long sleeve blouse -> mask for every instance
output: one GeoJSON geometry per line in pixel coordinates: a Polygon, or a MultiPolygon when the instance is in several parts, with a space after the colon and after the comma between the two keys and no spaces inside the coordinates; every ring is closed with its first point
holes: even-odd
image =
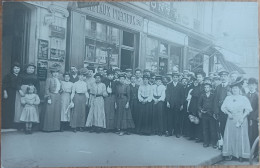
{"type": "Polygon", "coordinates": [[[152,86],[150,85],[141,85],[138,90],[138,100],[141,102],[147,101],[150,102],[153,100],[153,93],[152,86]]]}
{"type": "Polygon", "coordinates": [[[155,85],[151,88],[153,88],[153,100],[156,101],[156,100],[159,101],[164,101],[165,99],[165,95],[166,87],[163,85],[158,85],[160,86],[155,85]]]}

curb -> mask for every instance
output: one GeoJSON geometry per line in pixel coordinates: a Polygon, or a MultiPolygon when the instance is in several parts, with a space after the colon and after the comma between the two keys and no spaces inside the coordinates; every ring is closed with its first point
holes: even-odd
{"type": "Polygon", "coordinates": [[[214,157],[199,164],[197,165],[200,166],[208,166],[213,165],[223,160],[222,154],[218,154],[220,155],[214,157]]]}

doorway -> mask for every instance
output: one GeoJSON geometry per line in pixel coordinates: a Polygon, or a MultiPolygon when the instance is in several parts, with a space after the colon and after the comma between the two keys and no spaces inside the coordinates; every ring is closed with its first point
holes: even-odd
{"type": "Polygon", "coordinates": [[[159,73],[160,75],[164,75],[167,74],[168,66],[168,58],[159,57],[159,73]]]}
{"type": "Polygon", "coordinates": [[[121,49],[121,70],[125,71],[126,69],[131,68],[132,68],[133,64],[133,51],[125,49],[121,49]]]}
{"type": "Polygon", "coordinates": [[[22,3],[20,2],[4,2],[3,5],[3,28],[2,41],[3,39],[2,48],[3,46],[2,55],[2,75],[4,76],[10,72],[10,70],[12,63],[17,62],[21,64],[22,66],[28,63],[29,38],[30,28],[29,30],[30,24],[30,14],[31,12],[29,8],[22,3]]]}

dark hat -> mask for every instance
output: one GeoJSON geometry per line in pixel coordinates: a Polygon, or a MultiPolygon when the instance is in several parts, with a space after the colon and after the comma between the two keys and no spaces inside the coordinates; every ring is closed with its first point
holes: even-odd
{"type": "Polygon", "coordinates": [[[145,74],[144,76],[143,74],[143,79],[146,79],[144,78],[149,79],[150,77],[150,76],[145,74]]]}
{"type": "Polygon", "coordinates": [[[26,69],[30,66],[34,67],[35,69],[36,67],[37,66],[33,63],[30,63],[26,65],[25,68],[26,69]]]}
{"type": "Polygon", "coordinates": [[[230,85],[230,87],[238,86],[242,86],[244,79],[242,77],[238,77],[234,83],[233,81],[230,85]]]}
{"type": "Polygon", "coordinates": [[[214,75],[213,80],[220,80],[220,77],[219,76],[215,76],[214,75]]]}
{"type": "Polygon", "coordinates": [[[203,86],[204,84],[204,86],[209,85],[211,87],[212,87],[212,83],[210,82],[204,82],[203,86]]]}
{"type": "Polygon", "coordinates": [[[124,71],[126,72],[132,72],[132,69],[129,68],[124,71]]]}
{"type": "Polygon", "coordinates": [[[118,76],[118,78],[122,77],[126,78],[125,74],[124,73],[120,73],[118,76]]]}
{"type": "Polygon", "coordinates": [[[156,77],[155,75],[155,80],[162,80],[162,76],[158,75],[156,77]]]}
{"type": "Polygon", "coordinates": [[[224,70],[222,72],[221,70],[218,74],[219,76],[224,75],[229,75],[229,72],[224,70]]]}
{"type": "Polygon", "coordinates": [[[15,61],[12,65],[12,68],[16,66],[17,67],[21,67],[20,63],[16,62],[15,61]]]}
{"type": "Polygon", "coordinates": [[[134,70],[136,71],[134,72],[138,71],[142,72],[143,71],[139,68],[138,68],[134,70]]]}
{"type": "Polygon", "coordinates": [[[248,80],[248,84],[258,84],[258,80],[254,78],[249,78],[248,80]]]}
{"type": "Polygon", "coordinates": [[[178,72],[174,72],[173,71],[172,76],[180,76],[180,73],[178,72]]]}
{"type": "Polygon", "coordinates": [[[110,74],[114,75],[114,72],[111,70],[107,70],[107,75],[111,75],[110,74]]]}
{"type": "Polygon", "coordinates": [[[101,79],[102,75],[100,73],[96,73],[94,76],[94,78],[98,77],[98,75],[101,79]]]}
{"type": "Polygon", "coordinates": [[[206,80],[210,80],[211,82],[211,78],[210,77],[206,77],[205,76],[204,81],[206,80]]]}
{"type": "Polygon", "coordinates": [[[169,76],[172,76],[172,72],[169,72],[165,75],[169,76]]]}
{"type": "Polygon", "coordinates": [[[90,70],[92,70],[95,74],[95,67],[93,66],[87,66],[87,69],[90,70]]]}
{"type": "Polygon", "coordinates": [[[121,70],[117,67],[115,67],[114,70],[114,72],[120,72],[121,70]]]}
{"type": "Polygon", "coordinates": [[[186,77],[182,77],[181,82],[183,79],[187,79],[188,81],[188,78],[186,77]]]}
{"type": "Polygon", "coordinates": [[[156,77],[155,73],[153,72],[150,73],[150,78],[152,78],[156,77]]]}
{"type": "Polygon", "coordinates": [[[202,70],[198,71],[195,73],[196,76],[200,74],[201,75],[204,77],[206,76],[206,73],[202,70]]]}
{"type": "Polygon", "coordinates": [[[79,74],[82,75],[86,75],[88,73],[88,69],[86,68],[82,68],[79,70],[79,74]]]}
{"type": "Polygon", "coordinates": [[[150,70],[148,69],[144,69],[143,73],[144,72],[150,72],[150,70]]]}

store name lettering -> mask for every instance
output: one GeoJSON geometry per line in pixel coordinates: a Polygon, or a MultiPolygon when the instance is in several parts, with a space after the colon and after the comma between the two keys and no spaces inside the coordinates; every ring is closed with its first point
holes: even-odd
{"type": "Polygon", "coordinates": [[[88,7],[87,10],[100,14],[113,19],[116,20],[129,24],[136,26],[142,26],[142,22],[139,18],[121,10],[122,9],[117,9],[110,6],[103,4],[98,5],[100,6],[96,6],[88,7]]]}

